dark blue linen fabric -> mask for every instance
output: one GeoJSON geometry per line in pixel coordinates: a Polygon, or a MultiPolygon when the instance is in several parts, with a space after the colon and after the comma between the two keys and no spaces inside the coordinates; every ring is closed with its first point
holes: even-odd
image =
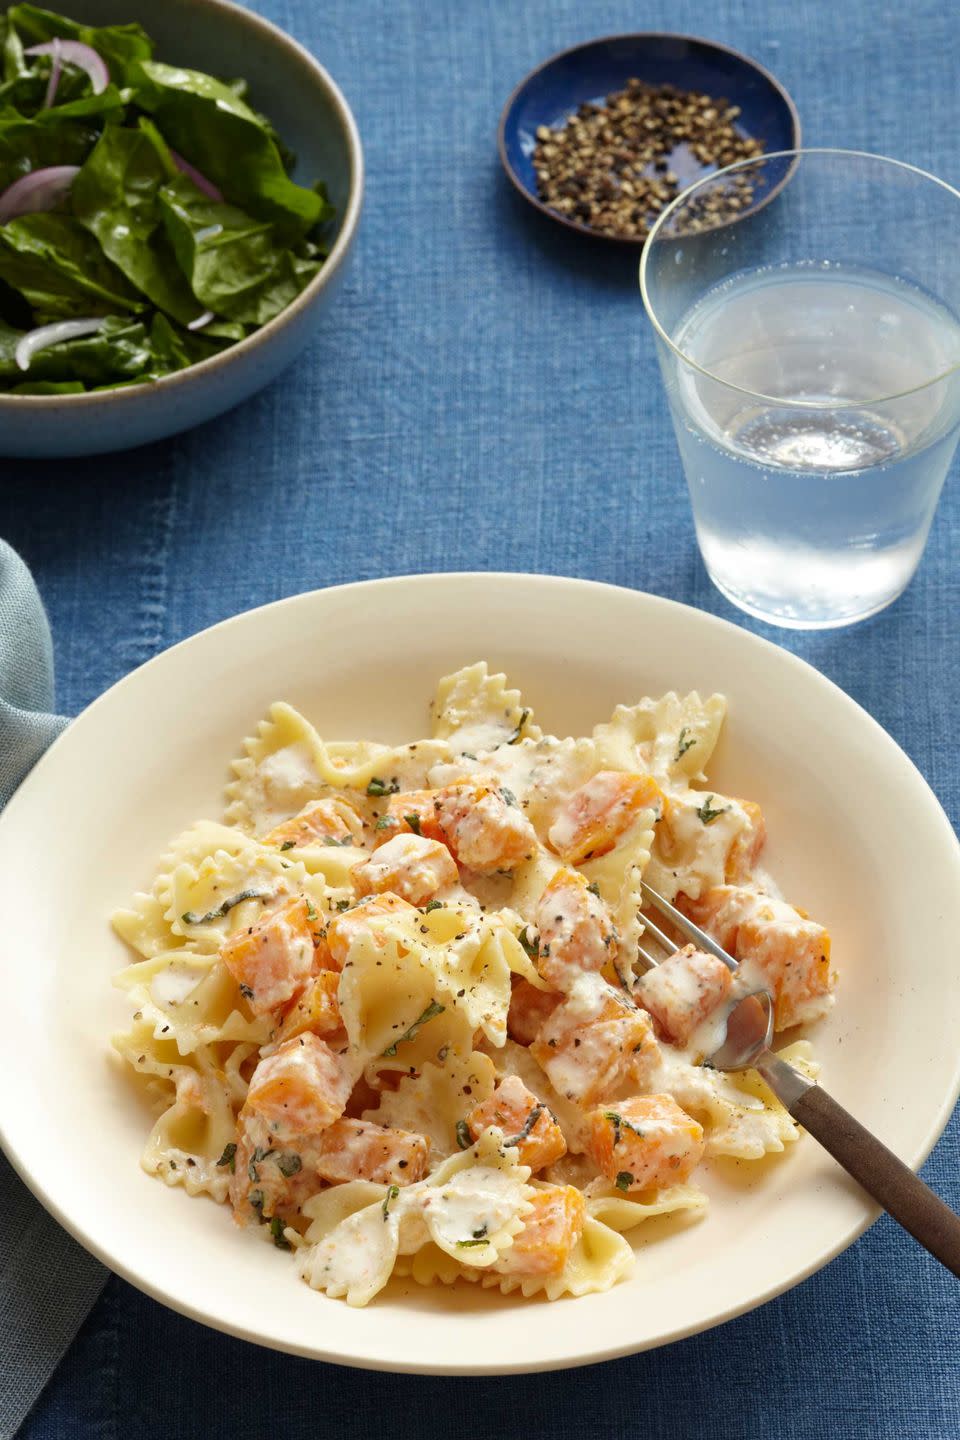
{"type": "MultiPolygon", "coordinates": [[[[497,171],[497,114],[517,79],[551,52],[596,34],[655,28],[698,33],[744,49],[776,72],[798,101],[807,142],[887,152],[960,183],[956,14],[936,0],[893,6],[858,0],[716,0],[650,0],[640,9],[624,0],[432,0],[258,0],[257,8],[311,48],[338,78],[355,110],[365,143],[370,181],[354,267],[317,343],[295,369],[239,411],[173,441],[133,453],[71,463],[6,462],[0,492],[0,531],[31,565],[53,623],[60,708],[72,715],[135,665],[200,628],[255,604],[338,581],[426,570],[513,569],[577,575],[645,589],[691,603],[770,635],[819,667],[863,704],[913,757],[956,823],[960,807],[957,749],[960,492],[951,474],[918,577],[895,607],[856,630],[804,636],[766,630],[734,612],[710,586],[696,551],[686,495],[636,280],[636,257],[588,245],[528,211],[497,171]]],[[[39,1440],[351,1435],[428,1440],[435,1436],[685,1440],[728,1435],[733,1440],[951,1440],[960,1434],[960,1313],[956,1283],[885,1218],[844,1255],[789,1294],[721,1329],[659,1352],[568,1374],[470,1381],[362,1374],[261,1351],[178,1318],[113,1278],[21,1434],[39,1440]]],[[[960,1208],[960,1127],[955,1119],[924,1172],[948,1202],[960,1208]]]]}

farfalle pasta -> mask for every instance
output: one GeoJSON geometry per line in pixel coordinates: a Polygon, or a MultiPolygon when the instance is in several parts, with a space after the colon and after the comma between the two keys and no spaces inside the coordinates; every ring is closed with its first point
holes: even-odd
{"type": "MultiPolygon", "coordinates": [[[[130,1000],[134,1017],[113,1044],[156,1107],[142,1165],[161,1180],[230,1205],[236,1222],[295,1254],[297,1274],[312,1288],[356,1306],[370,1303],[395,1274],[424,1285],[472,1282],[510,1296],[556,1298],[606,1290],[633,1271],[630,1231],[654,1215],[703,1216],[708,1202],[697,1175],[714,1154],[750,1160],[785,1149],[799,1129],[755,1073],[722,1075],[702,1064],[724,1010],[748,982],[771,989],[779,1026],[815,1019],[833,1002],[828,934],[784,901],[758,864],[766,832],[758,805],[709,790],[705,774],[726,712],[722,696],[670,695],[623,708],[582,738],[545,735],[520,693],[479,662],[441,680],[432,706],[433,734],[404,745],[326,740],[291,706],[277,702],[234,762],[223,821],[198,820],[171,843],[151,887],[114,915],[114,926],[138,957],[115,978],[130,1000]],[[642,879],[667,893],[741,961],[742,979],[687,946],[646,970],[642,879]]],[[[813,1074],[809,1043],[797,1041],[788,1054],[813,1074]]]]}

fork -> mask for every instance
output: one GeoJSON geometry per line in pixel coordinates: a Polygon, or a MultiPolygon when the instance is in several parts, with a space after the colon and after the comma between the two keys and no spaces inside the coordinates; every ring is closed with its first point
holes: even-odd
{"type": "MultiPolygon", "coordinates": [[[[759,990],[735,1000],[728,1014],[723,1042],[704,1062],[723,1072],[756,1069],[786,1109],[893,1218],[955,1275],[960,1276],[960,1218],[888,1148],[821,1087],[770,1050],[774,1020],[772,994],[767,990],[759,990]]],[[[649,885],[641,881],[644,899],[699,949],[712,954],[736,974],[739,965],[719,944],[649,885]]],[[[680,949],[655,923],[644,917],[645,931],[671,955],[680,949]]],[[[661,963],[641,946],[639,954],[648,967],[661,963]]]]}

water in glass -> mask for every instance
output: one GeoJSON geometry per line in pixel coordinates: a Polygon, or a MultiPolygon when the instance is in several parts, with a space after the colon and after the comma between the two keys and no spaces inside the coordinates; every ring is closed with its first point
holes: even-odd
{"type": "Polygon", "coordinates": [[[704,560],[714,581],[736,604],[764,618],[804,627],[849,623],[881,608],[908,583],[923,548],[960,426],[960,380],[945,373],[960,360],[960,322],[943,304],[903,279],[839,264],[812,262],[760,268],[732,276],[699,299],[674,331],[674,343],[702,372],[664,353],[665,377],[704,560]]]}

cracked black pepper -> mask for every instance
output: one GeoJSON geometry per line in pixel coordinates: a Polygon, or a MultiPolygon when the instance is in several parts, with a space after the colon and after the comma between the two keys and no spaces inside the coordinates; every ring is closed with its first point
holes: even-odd
{"type": "MultiPolygon", "coordinates": [[[[603,103],[585,103],[561,128],[537,127],[534,163],[539,199],[563,216],[605,235],[643,240],[663,209],[684,189],[674,168],[720,167],[764,154],[764,142],[743,135],[737,128],[740,108],[704,94],[681,91],[670,85],[650,86],[632,77],[623,89],[610,94],[603,103]]],[[[736,176],[721,188],[711,189],[684,222],[684,230],[694,232],[736,217],[753,200],[754,184],[747,176],[736,176]]]]}

